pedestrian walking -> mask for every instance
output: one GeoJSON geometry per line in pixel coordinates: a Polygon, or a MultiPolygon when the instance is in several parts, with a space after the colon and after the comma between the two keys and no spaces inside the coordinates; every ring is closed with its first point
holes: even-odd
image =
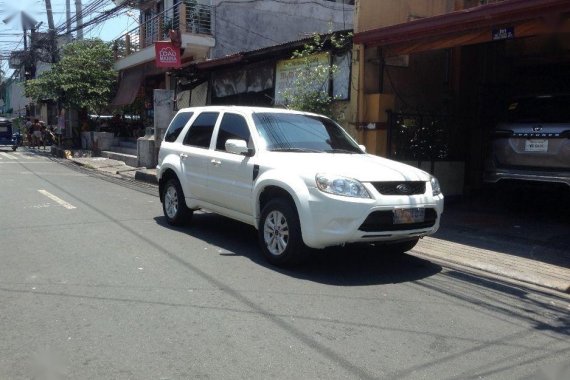
{"type": "Polygon", "coordinates": [[[33,146],[33,131],[32,126],[33,124],[30,118],[28,117],[26,118],[25,127],[25,131],[27,143],[28,148],[33,146]]]}
{"type": "Polygon", "coordinates": [[[42,137],[41,125],[39,119],[34,119],[34,121],[32,125],[33,137],[32,136],[33,143],[32,145],[39,148],[42,137]]]}
{"type": "Polygon", "coordinates": [[[65,127],[65,116],[63,112],[63,110],[57,118],[57,126],[55,132],[55,133],[57,137],[57,145],[60,146],[62,142],[62,136],[64,135],[65,127]]]}
{"type": "MultiPolygon", "coordinates": [[[[45,122],[40,120],[39,122],[40,128],[40,142],[42,146],[42,149],[45,150],[47,135],[47,127],[45,123],[45,122]]],[[[39,145],[38,143],[38,147],[39,149],[39,145]]]]}

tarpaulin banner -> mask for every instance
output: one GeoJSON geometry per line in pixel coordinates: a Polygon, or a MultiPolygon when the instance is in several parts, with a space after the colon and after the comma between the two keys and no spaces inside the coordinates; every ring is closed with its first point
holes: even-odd
{"type": "Polygon", "coordinates": [[[156,41],[155,44],[155,62],[157,67],[170,67],[177,68],[181,66],[180,49],[171,42],[164,42],[156,41]]]}

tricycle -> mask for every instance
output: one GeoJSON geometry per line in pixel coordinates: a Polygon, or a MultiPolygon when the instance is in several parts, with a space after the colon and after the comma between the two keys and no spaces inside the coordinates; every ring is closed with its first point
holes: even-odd
{"type": "Polygon", "coordinates": [[[10,120],[6,118],[0,117],[0,146],[6,145],[11,147],[14,152],[18,147],[18,146],[22,145],[22,138],[20,132],[13,133],[12,124],[10,120]]]}

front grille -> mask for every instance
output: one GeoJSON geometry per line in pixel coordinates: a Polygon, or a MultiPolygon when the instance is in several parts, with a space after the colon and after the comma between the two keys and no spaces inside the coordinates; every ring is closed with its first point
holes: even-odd
{"type": "Polygon", "coordinates": [[[426,189],[426,182],[422,181],[391,181],[389,182],[372,182],[372,184],[376,189],[380,193],[384,195],[413,195],[424,194],[426,189]]]}
{"type": "Polygon", "coordinates": [[[387,211],[375,211],[370,214],[359,228],[360,231],[368,232],[412,230],[433,227],[437,219],[437,213],[435,209],[429,208],[425,210],[425,215],[424,222],[404,224],[393,224],[393,213],[391,210],[387,211]]]}

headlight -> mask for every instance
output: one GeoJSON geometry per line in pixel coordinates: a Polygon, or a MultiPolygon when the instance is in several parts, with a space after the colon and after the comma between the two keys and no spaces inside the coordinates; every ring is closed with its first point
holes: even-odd
{"type": "Polygon", "coordinates": [[[436,196],[441,194],[441,188],[439,182],[436,178],[432,176],[430,180],[431,185],[433,194],[433,196],[436,196]]]}
{"type": "Polygon", "coordinates": [[[371,198],[370,195],[360,181],[344,177],[326,174],[317,174],[315,178],[318,189],[324,192],[344,196],[362,198],[371,198]]]}

